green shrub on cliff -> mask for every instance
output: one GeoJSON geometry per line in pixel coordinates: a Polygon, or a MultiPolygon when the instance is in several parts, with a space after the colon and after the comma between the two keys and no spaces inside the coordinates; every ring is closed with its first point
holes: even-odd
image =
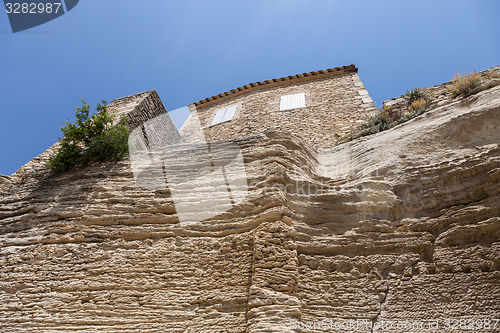
{"type": "Polygon", "coordinates": [[[99,162],[115,160],[120,160],[128,155],[128,136],[129,132],[128,127],[121,122],[117,124],[113,125],[113,116],[107,112],[106,100],[97,104],[96,113],[92,115],[89,114],[89,105],[82,100],[83,104],[81,108],[77,107],[75,115],[76,119],[74,123],[67,122],[61,129],[64,136],[59,141],[61,146],[54,155],[49,159],[48,164],[53,171],[63,171],[78,167],[85,166],[92,162],[99,162]]]}
{"type": "Polygon", "coordinates": [[[423,99],[427,99],[428,97],[426,93],[425,93],[423,89],[416,87],[411,90],[407,90],[405,93],[405,95],[407,99],[407,103],[410,107],[412,104],[412,103],[418,100],[423,99]]]}

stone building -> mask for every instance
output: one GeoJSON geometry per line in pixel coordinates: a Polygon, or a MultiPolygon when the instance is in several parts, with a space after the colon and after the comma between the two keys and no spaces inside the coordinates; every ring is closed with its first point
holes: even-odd
{"type": "Polygon", "coordinates": [[[249,84],[194,103],[190,107],[192,113],[184,125],[183,130],[199,122],[192,119],[197,117],[208,141],[227,140],[271,130],[295,134],[317,147],[329,147],[333,145],[340,134],[348,131],[351,127],[365,118],[366,114],[375,110],[375,106],[357,73],[357,67],[350,65],[258,82],[249,84]]]}
{"type": "MultiPolygon", "coordinates": [[[[500,66],[484,73],[485,81],[471,96],[451,99],[445,85],[430,87],[431,101],[428,112],[388,130],[325,149],[315,149],[330,144],[332,135],[374,108],[357,77],[355,67],[348,67],[253,84],[194,104],[188,122],[178,134],[156,92],[151,91],[115,100],[109,107],[119,115],[128,115],[131,126],[142,133],[146,148],[183,141],[182,135],[199,120],[208,140],[238,138],[230,142],[172,145],[170,168],[196,173],[207,158],[185,167],[188,152],[210,148],[210,167],[220,167],[219,160],[233,159],[226,148],[236,145],[244,163],[246,192],[240,201],[231,185],[242,179],[233,169],[223,175],[222,189],[231,191],[232,207],[222,213],[215,208],[213,177],[184,177],[190,181],[182,207],[199,204],[210,217],[197,224],[182,224],[168,174],[169,188],[136,186],[132,157],[116,162],[101,163],[66,172],[52,173],[45,163],[57,144],[9,176],[0,175],[0,332],[32,333],[78,332],[197,333],[401,332],[414,333],[443,332],[500,332],[500,283],[500,66]],[[171,134],[158,139],[156,129],[171,134]]],[[[399,97],[391,102],[397,107],[399,97]]]]}
{"type": "MultiPolygon", "coordinates": [[[[229,140],[270,130],[297,135],[317,148],[332,147],[340,135],[344,134],[356,124],[363,121],[367,115],[377,109],[357,73],[358,69],[353,65],[339,67],[253,83],[204,99],[188,106],[191,113],[180,130],[184,134],[201,130],[204,135],[204,141],[229,140]]],[[[167,112],[155,90],[115,99],[108,107],[119,115],[128,115],[131,128],[136,128],[147,121],[167,112]]]]}

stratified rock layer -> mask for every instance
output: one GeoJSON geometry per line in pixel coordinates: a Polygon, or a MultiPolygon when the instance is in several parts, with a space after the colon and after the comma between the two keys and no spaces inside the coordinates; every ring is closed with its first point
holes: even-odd
{"type": "MultiPolygon", "coordinates": [[[[129,161],[89,167],[82,170],[53,175],[42,169],[35,175],[0,177],[0,332],[285,332],[310,331],[306,325],[366,320],[352,332],[372,332],[371,325],[388,321],[439,322],[439,332],[458,332],[445,329],[447,319],[494,319],[500,316],[500,85],[464,99],[447,103],[390,130],[318,152],[297,137],[271,132],[234,141],[242,148],[250,191],[246,200],[229,211],[197,224],[180,226],[169,190],[147,190],[136,188],[129,161]]],[[[382,330],[386,332],[429,332],[427,326],[410,328],[382,330]]],[[[323,329],[315,331],[346,332],[344,328],[323,329]]],[[[194,201],[210,200],[192,193],[194,201]]],[[[485,331],[500,331],[500,325],[485,331]]]]}

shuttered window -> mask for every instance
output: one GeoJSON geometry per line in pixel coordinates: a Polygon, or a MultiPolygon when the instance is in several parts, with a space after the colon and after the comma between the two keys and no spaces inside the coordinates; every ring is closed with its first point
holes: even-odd
{"type": "Polygon", "coordinates": [[[297,93],[299,94],[294,94],[281,96],[280,103],[280,110],[287,110],[299,108],[302,108],[306,106],[305,101],[305,93],[297,93]]]}
{"type": "Polygon", "coordinates": [[[222,122],[228,121],[233,119],[236,111],[237,106],[235,105],[234,105],[227,108],[222,121],[224,121],[222,122]]]}
{"type": "Polygon", "coordinates": [[[234,117],[237,107],[238,106],[234,105],[223,109],[218,110],[215,115],[210,125],[211,126],[227,121],[232,120],[234,117]]]}

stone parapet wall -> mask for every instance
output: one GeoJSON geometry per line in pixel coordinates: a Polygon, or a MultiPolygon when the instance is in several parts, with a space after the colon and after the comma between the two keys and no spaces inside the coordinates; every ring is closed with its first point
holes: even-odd
{"type": "Polygon", "coordinates": [[[116,99],[109,104],[108,108],[111,113],[117,116],[117,121],[122,115],[127,117],[129,127],[133,129],[144,124],[145,122],[163,114],[167,113],[167,112],[160,98],[155,90],[151,90],[149,91],[140,93],[122,98],[116,99]]]}
{"type": "MultiPolygon", "coordinates": [[[[452,83],[451,80],[445,83],[428,87],[422,89],[426,94],[429,98],[430,103],[429,108],[438,107],[450,103],[452,100],[451,94],[448,90],[452,83]]],[[[405,97],[405,94],[385,101],[383,103],[384,106],[389,106],[396,110],[405,111],[408,109],[407,100],[405,97]]],[[[479,72],[481,79],[484,83],[495,78],[500,77],[500,66],[496,66],[486,70],[479,72]]]]}

